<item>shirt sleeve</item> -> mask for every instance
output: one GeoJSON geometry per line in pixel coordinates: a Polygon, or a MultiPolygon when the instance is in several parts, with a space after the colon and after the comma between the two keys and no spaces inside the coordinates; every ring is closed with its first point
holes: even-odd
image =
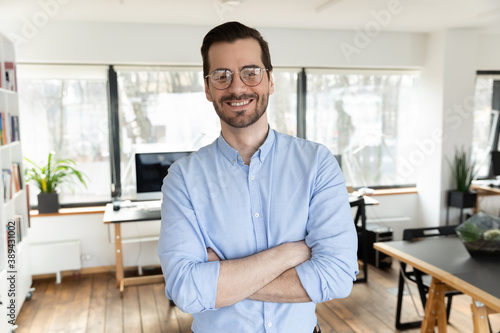
{"type": "Polygon", "coordinates": [[[312,251],[311,259],[296,267],[297,272],[303,286],[311,299],[315,303],[320,303],[336,298],[343,298],[349,295],[358,270],[357,257],[357,235],[349,203],[344,177],[335,158],[326,148],[324,147],[318,155],[318,168],[313,191],[309,206],[309,216],[307,224],[307,234],[305,241],[312,251]]]}
{"type": "Polygon", "coordinates": [[[167,297],[172,300],[185,313],[196,313],[215,309],[216,291],[220,265],[219,261],[207,262],[208,258],[204,239],[198,223],[182,176],[175,164],[170,167],[168,175],[164,180],[162,188],[163,198],[161,213],[161,227],[158,245],[158,253],[166,284],[165,289],[167,297]]]}

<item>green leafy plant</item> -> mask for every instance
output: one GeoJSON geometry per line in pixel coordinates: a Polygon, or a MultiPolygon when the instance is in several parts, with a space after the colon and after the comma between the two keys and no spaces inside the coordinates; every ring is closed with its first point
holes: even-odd
{"type": "Polygon", "coordinates": [[[476,175],[475,168],[475,162],[470,159],[464,147],[457,149],[456,148],[454,157],[453,162],[448,161],[452,170],[452,174],[454,178],[457,191],[466,193],[470,191],[470,187],[472,182],[476,175]]]}
{"type": "Polygon", "coordinates": [[[81,182],[85,187],[87,186],[84,177],[85,175],[80,171],[76,169],[76,163],[70,159],[56,160],[54,156],[55,152],[49,152],[47,163],[44,165],[39,165],[35,163],[27,158],[24,159],[31,164],[32,168],[26,168],[25,171],[26,181],[32,181],[37,185],[41,193],[55,193],[60,186],[65,185],[73,191],[72,185],[77,181],[81,182]]]}
{"type": "Polygon", "coordinates": [[[457,230],[462,239],[466,242],[474,242],[480,240],[482,237],[483,232],[482,231],[477,225],[469,221],[467,221],[460,225],[457,229],[457,230]]]}

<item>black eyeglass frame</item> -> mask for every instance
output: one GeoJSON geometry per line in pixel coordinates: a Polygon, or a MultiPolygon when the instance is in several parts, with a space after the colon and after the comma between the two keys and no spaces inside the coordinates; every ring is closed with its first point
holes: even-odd
{"type": "Polygon", "coordinates": [[[207,81],[207,82],[211,82],[215,89],[220,90],[224,90],[230,87],[233,81],[234,75],[239,73],[240,79],[246,86],[253,87],[257,86],[262,82],[264,75],[265,71],[266,72],[270,70],[266,68],[262,68],[259,66],[248,66],[250,67],[245,67],[241,70],[237,72],[232,72],[231,70],[227,69],[216,69],[209,74],[204,77],[207,81]],[[261,74],[261,77],[258,83],[254,84],[249,84],[241,77],[241,73],[248,69],[259,69],[261,74]],[[220,72],[223,71],[227,73],[229,72],[229,77],[231,78],[229,83],[226,87],[222,88],[220,88],[216,87],[217,83],[212,80],[212,75],[216,72],[220,72]]]}

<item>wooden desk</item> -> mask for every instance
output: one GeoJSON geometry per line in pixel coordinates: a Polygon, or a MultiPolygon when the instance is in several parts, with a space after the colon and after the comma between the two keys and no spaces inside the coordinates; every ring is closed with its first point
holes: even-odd
{"type": "Polygon", "coordinates": [[[432,275],[432,280],[425,310],[425,314],[421,329],[422,333],[432,332],[437,322],[440,333],[447,331],[446,306],[444,300],[444,290],[459,290],[472,298],[471,307],[475,333],[489,333],[487,311],[500,312],[500,291],[499,284],[500,268],[499,259],[492,257],[471,257],[458,237],[447,237],[445,238],[430,238],[412,242],[404,241],[378,242],[374,244],[374,248],[414,267],[427,274],[432,275]]]}
{"type": "Polygon", "coordinates": [[[471,189],[477,191],[477,194],[476,205],[474,209],[474,212],[479,212],[480,210],[480,204],[479,200],[481,196],[485,196],[500,195],[500,188],[492,187],[487,185],[477,184],[473,184],[475,183],[471,184],[471,189]]]}
{"type": "Polygon", "coordinates": [[[107,204],[105,210],[103,219],[106,224],[110,223],[114,225],[115,239],[115,260],[116,282],[122,294],[125,286],[163,282],[164,278],[162,274],[155,275],[124,278],[123,254],[122,243],[121,223],[125,223],[147,221],[152,221],[161,220],[161,212],[158,210],[147,210],[141,209],[136,206],[124,207],[117,211],[113,211],[113,204],[107,204]]]}

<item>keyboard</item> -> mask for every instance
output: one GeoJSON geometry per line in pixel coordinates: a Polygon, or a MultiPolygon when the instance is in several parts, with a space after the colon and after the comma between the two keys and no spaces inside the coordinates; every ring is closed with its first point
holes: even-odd
{"type": "Polygon", "coordinates": [[[141,201],[136,203],[136,207],[141,210],[151,211],[152,212],[161,210],[161,200],[155,200],[153,201],[141,201]]]}

